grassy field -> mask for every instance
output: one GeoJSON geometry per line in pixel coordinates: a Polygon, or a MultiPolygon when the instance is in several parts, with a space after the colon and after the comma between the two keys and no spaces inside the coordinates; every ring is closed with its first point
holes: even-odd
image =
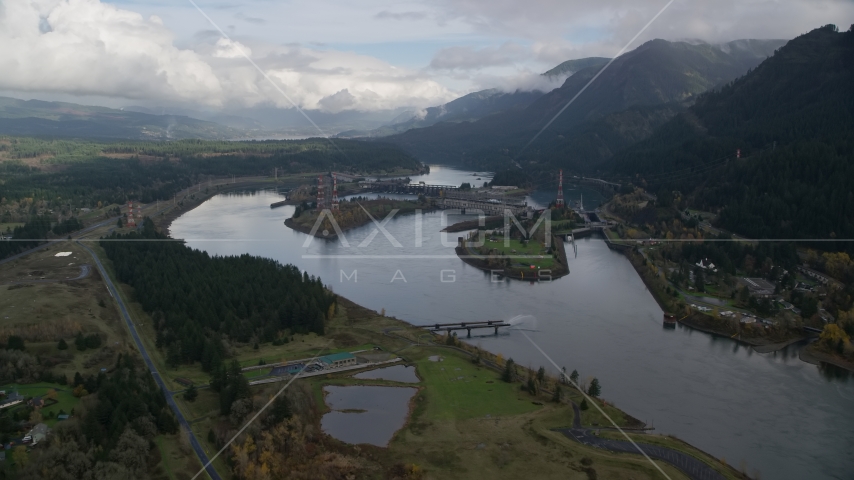
{"type": "Polygon", "coordinates": [[[24,223],[15,223],[17,222],[6,223],[0,222],[0,233],[11,233],[16,228],[24,225],[24,223]]]}
{"type": "MultiPolygon", "coordinates": [[[[398,433],[386,454],[394,458],[414,461],[425,468],[427,478],[476,479],[512,478],[538,478],[583,479],[596,478],[619,479],[648,479],[659,478],[657,471],[642,457],[619,456],[581,445],[551,430],[555,427],[571,423],[571,409],[566,405],[558,405],[545,402],[543,406],[529,412],[503,416],[482,415],[469,418],[437,418],[432,411],[429,400],[423,399],[427,407],[416,406],[414,418],[405,429],[398,433]],[[580,461],[584,458],[588,459],[596,477],[591,476],[580,461]]],[[[665,472],[673,479],[687,478],[674,468],[664,465],[665,472]]],[[[512,402],[512,396],[506,400],[512,402]]]]}
{"type": "MultiPolygon", "coordinates": [[[[173,435],[159,435],[155,437],[154,442],[158,449],[160,454],[161,460],[158,466],[162,472],[164,477],[170,480],[188,480],[203,467],[197,457],[190,451],[189,446],[184,444],[179,434],[173,435]]],[[[203,474],[199,478],[207,479],[211,478],[207,474],[203,474]]]]}
{"type": "Polygon", "coordinates": [[[219,395],[208,388],[198,390],[198,397],[192,402],[185,400],[182,393],[178,393],[173,396],[181,411],[185,413],[186,418],[190,422],[206,417],[210,415],[215,415],[219,414],[220,405],[219,400],[219,395]]]}
{"type": "Polygon", "coordinates": [[[526,245],[517,239],[510,239],[506,246],[503,238],[496,238],[492,241],[488,236],[483,247],[479,247],[482,252],[494,249],[508,256],[524,256],[529,258],[511,258],[512,265],[532,265],[543,268],[550,268],[555,265],[555,260],[545,247],[541,243],[534,241],[530,241],[526,245]]]}
{"type": "Polygon", "coordinates": [[[116,308],[94,265],[88,278],[64,282],[65,277],[78,277],[81,264],[93,264],[92,259],[78,245],[68,242],[52,246],[5,265],[0,273],[0,287],[3,293],[0,297],[0,335],[18,334],[25,338],[27,351],[35,355],[55,357],[62,360],[52,371],[71,377],[78,371],[83,374],[97,372],[100,368],[113,366],[117,353],[133,350],[116,308]],[[101,348],[79,352],[74,345],[74,337],[78,331],[86,334],[99,333],[103,339],[101,348]],[[64,352],[56,349],[59,338],[64,338],[69,347],[64,352]],[[61,280],[53,283],[27,283],[42,277],[46,280],[61,280]],[[55,257],[57,252],[73,252],[68,257],[55,257]],[[25,282],[17,285],[7,285],[12,282],[25,282]]]}
{"type": "Polygon", "coordinates": [[[489,415],[493,417],[515,415],[530,412],[540,408],[532,403],[533,398],[528,394],[520,390],[518,385],[502,382],[496,372],[473,364],[468,358],[464,359],[454,352],[437,349],[418,349],[419,358],[414,362],[426,388],[423,394],[427,409],[425,413],[432,419],[454,419],[461,420],[489,415]],[[427,355],[440,357],[441,361],[431,361],[427,355]]]}

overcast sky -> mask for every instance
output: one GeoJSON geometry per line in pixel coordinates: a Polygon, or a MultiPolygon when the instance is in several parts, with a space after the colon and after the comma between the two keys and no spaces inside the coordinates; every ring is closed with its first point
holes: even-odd
{"type": "MultiPolygon", "coordinates": [[[[472,91],[492,87],[553,88],[538,74],[565,60],[590,56],[614,56],[667,2],[663,0],[446,0],[393,2],[374,0],[347,1],[335,0],[197,0],[198,5],[232,40],[226,40],[188,0],[0,0],[0,93],[23,98],[57,99],[107,105],[175,105],[214,109],[271,104],[286,108],[292,105],[240,52],[248,54],[291,100],[306,108],[335,112],[348,109],[370,110],[437,105],[472,91]]],[[[850,0],[676,0],[628,50],[654,37],[671,40],[692,39],[716,42],[745,38],[791,38],[825,24],[835,23],[844,31],[854,22],[854,3],[850,0]]]]}

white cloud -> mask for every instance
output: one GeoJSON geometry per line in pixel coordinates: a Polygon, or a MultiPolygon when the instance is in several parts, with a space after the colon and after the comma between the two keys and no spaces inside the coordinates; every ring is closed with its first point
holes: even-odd
{"type": "Polygon", "coordinates": [[[530,60],[530,51],[526,48],[513,42],[506,42],[497,47],[486,47],[478,49],[468,46],[455,46],[440,49],[431,60],[430,67],[434,69],[447,70],[475,70],[487,67],[506,65],[521,61],[530,60]]]}
{"type": "Polygon", "coordinates": [[[415,21],[424,19],[428,17],[428,13],[421,11],[392,12],[384,10],[376,14],[373,18],[380,19],[403,20],[415,21]]]}
{"type": "Polygon", "coordinates": [[[29,1],[3,2],[0,18],[0,88],[27,91],[61,91],[69,93],[145,98],[156,96],[166,99],[183,99],[205,102],[221,97],[221,87],[210,67],[193,52],[175,48],[172,44],[172,35],[155,16],[145,20],[141,15],[92,0],[52,1],[29,1]]]}
{"type": "Polygon", "coordinates": [[[344,109],[373,110],[409,105],[421,107],[443,102],[455,97],[450,91],[421,73],[400,69],[369,56],[331,50],[311,49],[297,45],[281,46],[206,36],[198,37],[192,48],[177,48],[172,34],[159,17],[142,15],[95,0],[19,0],[0,3],[0,90],[26,93],[67,94],[213,106],[248,106],[271,102],[286,108],[293,106],[243,58],[242,51],[251,56],[302,108],[340,111],[344,109]],[[347,103],[342,101],[342,91],[349,95],[347,103]]]}
{"type": "Polygon", "coordinates": [[[547,92],[559,87],[563,84],[568,75],[554,76],[547,77],[537,72],[523,71],[512,75],[501,75],[501,76],[485,74],[474,77],[474,82],[481,89],[494,88],[509,93],[517,91],[531,91],[538,90],[543,92],[547,92]]]}
{"type": "Polygon", "coordinates": [[[252,52],[250,48],[236,41],[224,38],[219,38],[216,43],[216,49],[213,54],[214,57],[221,58],[244,58],[244,55],[251,58],[252,52]]]}
{"type": "MultiPolygon", "coordinates": [[[[466,22],[478,31],[495,36],[528,38],[536,41],[565,37],[584,42],[612,41],[618,44],[628,41],[666,4],[666,0],[599,0],[595,2],[584,0],[528,0],[522,4],[515,0],[442,0],[442,8],[447,18],[466,22]]],[[[854,13],[854,3],[849,0],[680,0],[672,4],[638,42],[654,38],[700,38],[706,41],[727,41],[744,38],[790,38],[828,23],[841,22],[840,29],[847,29],[854,13]]]]}
{"type": "MultiPolygon", "coordinates": [[[[666,0],[529,0],[521,4],[516,0],[416,0],[392,6],[385,0],[366,0],[357,4],[336,0],[244,1],[239,4],[204,2],[199,3],[234,39],[225,41],[190,5],[180,2],[123,2],[118,7],[101,0],[0,0],[0,91],[28,96],[77,95],[81,98],[133,99],[146,103],[201,105],[211,107],[248,106],[273,103],[287,109],[292,106],[241,56],[241,49],[278,81],[290,97],[304,108],[373,110],[408,106],[416,109],[437,105],[456,97],[452,91],[467,92],[483,88],[548,88],[536,74],[569,59],[593,56],[611,57],[661,8],[666,0]],[[422,70],[394,67],[403,64],[422,70]]],[[[672,5],[630,49],[651,38],[679,39],[694,38],[715,42],[746,38],[790,38],[830,22],[846,30],[854,17],[854,3],[849,0],[679,0],[672,5]]]]}

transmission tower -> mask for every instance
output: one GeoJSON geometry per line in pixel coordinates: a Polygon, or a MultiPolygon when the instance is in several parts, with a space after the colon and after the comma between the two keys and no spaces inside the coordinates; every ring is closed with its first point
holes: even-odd
{"type": "Polygon", "coordinates": [[[337,177],[333,172],[332,177],[332,210],[336,212],[339,208],[339,203],[337,185],[337,177]]]}
{"type": "Polygon", "coordinates": [[[323,209],[325,205],[324,198],[324,194],[323,175],[318,176],[317,204],[317,208],[319,211],[323,209]]]}
{"type": "Polygon", "coordinates": [[[133,202],[129,200],[128,205],[128,209],[126,225],[129,227],[135,227],[136,223],[135,218],[133,212],[133,202]]]}
{"type": "Polygon", "coordinates": [[[564,206],[563,181],[562,168],[559,172],[559,182],[557,195],[556,204],[559,208],[560,207],[564,206]]]}

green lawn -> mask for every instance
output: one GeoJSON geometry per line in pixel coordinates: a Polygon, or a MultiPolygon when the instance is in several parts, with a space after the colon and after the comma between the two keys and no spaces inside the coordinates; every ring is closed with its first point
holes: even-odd
{"type": "MultiPolygon", "coordinates": [[[[56,384],[44,383],[22,385],[20,384],[8,384],[0,387],[0,390],[5,390],[7,394],[16,391],[20,394],[27,397],[41,396],[45,397],[50,389],[56,390],[58,403],[41,409],[41,413],[45,424],[51,427],[57,423],[55,416],[62,410],[67,414],[71,414],[71,410],[76,407],[80,400],[79,398],[73,396],[69,387],[56,384]],[[51,411],[54,415],[54,418],[48,418],[51,411]]],[[[12,407],[13,410],[20,407],[12,407]]]]}
{"type": "Polygon", "coordinates": [[[479,250],[483,253],[487,250],[495,249],[504,254],[511,257],[511,261],[513,266],[524,265],[532,265],[543,268],[554,267],[554,258],[540,242],[531,241],[526,245],[519,240],[515,239],[510,239],[506,246],[503,238],[497,238],[492,242],[488,236],[483,246],[479,250]],[[529,258],[512,258],[521,256],[529,258]]]}
{"type": "Polygon", "coordinates": [[[0,223],[0,233],[3,233],[14,231],[15,228],[20,227],[24,225],[23,223],[0,223]]]}
{"type": "Polygon", "coordinates": [[[219,394],[210,389],[199,389],[197,398],[192,402],[185,400],[182,393],[178,393],[173,395],[174,400],[184,414],[187,420],[191,422],[209,415],[219,415],[220,403],[219,394]]]}
{"type": "Polygon", "coordinates": [[[426,387],[423,394],[426,400],[425,416],[434,419],[455,419],[459,420],[489,415],[493,417],[519,414],[537,410],[538,406],[533,404],[531,396],[519,390],[519,384],[509,384],[501,381],[498,374],[491,370],[474,365],[469,360],[463,359],[448,351],[436,349],[429,354],[439,354],[444,361],[434,362],[425,357],[415,361],[419,374],[423,380],[420,384],[426,387]]]}
{"type": "Polygon", "coordinates": [[[248,371],[243,373],[244,377],[249,378],[254,378],[266,375],[270,373],[271,369],[272,368],[263,368],[265,369],[260,369],[248,371]]]}

